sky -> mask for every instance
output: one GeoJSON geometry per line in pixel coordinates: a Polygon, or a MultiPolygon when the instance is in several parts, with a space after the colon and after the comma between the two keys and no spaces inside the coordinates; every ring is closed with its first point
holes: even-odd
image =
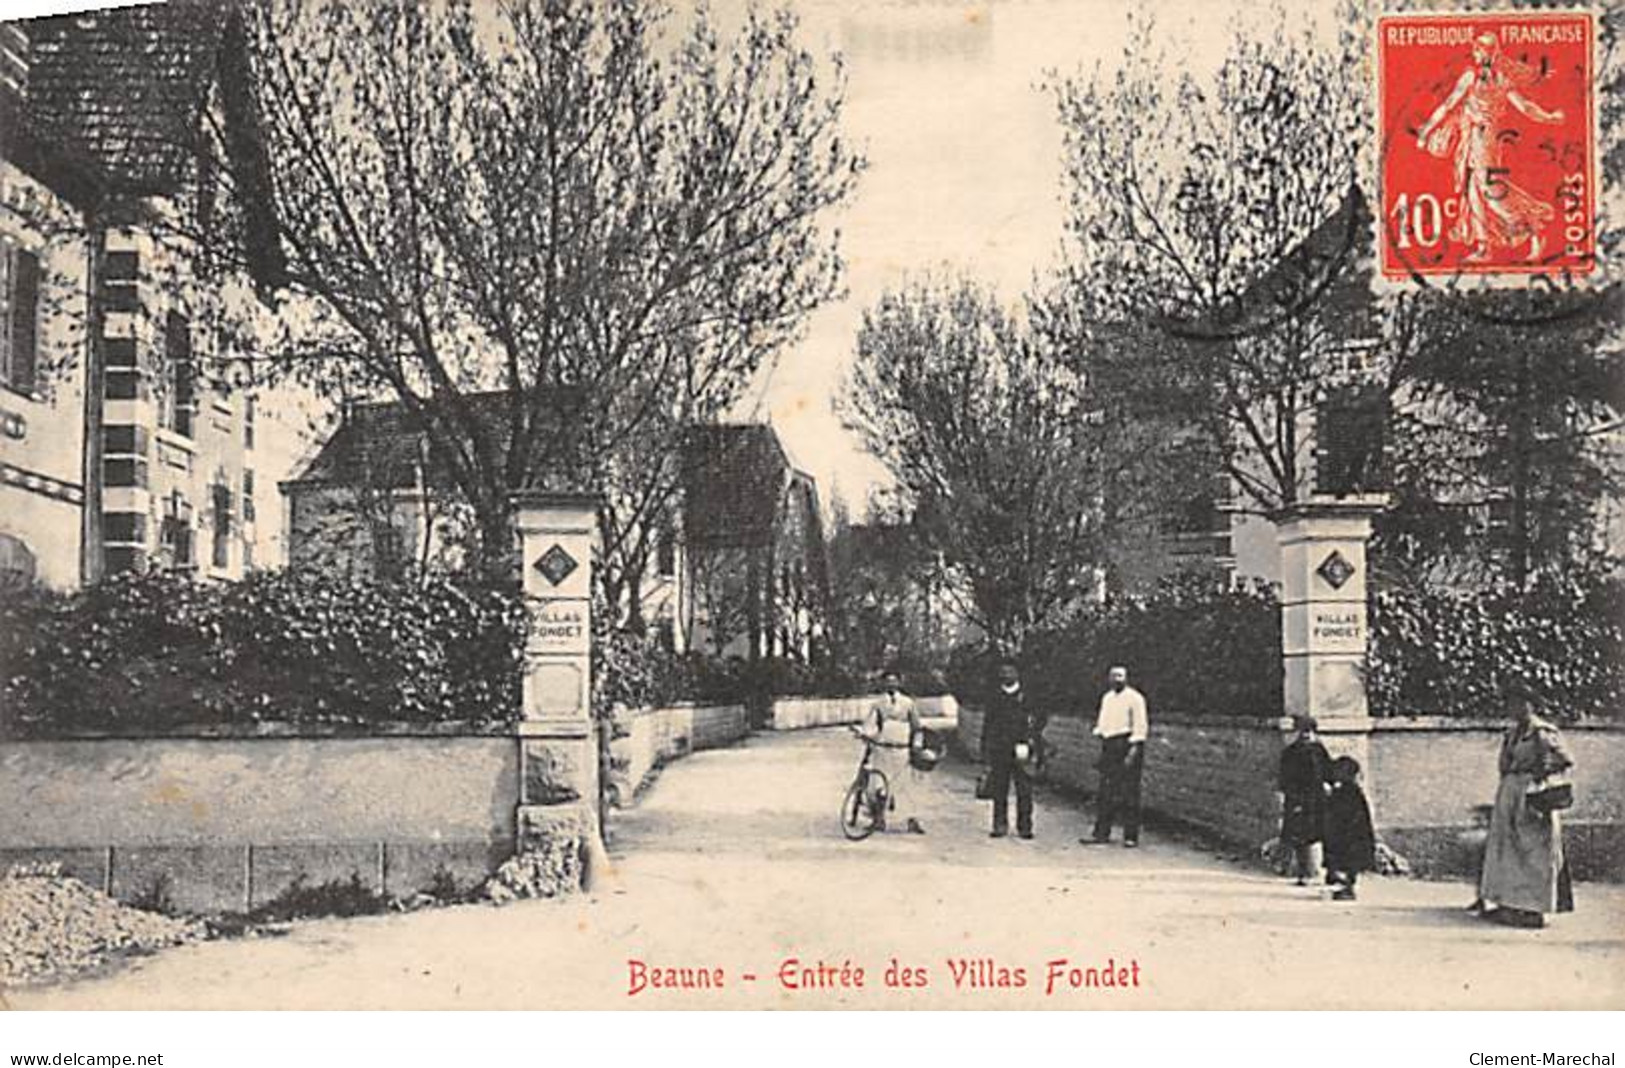
{"type": "MultiPolygon", "coordinates": [[[[834,404],[850,362],[863,309],[911,278],[963,272],[995,288],[1006,301],[1017,301],[1035,274],[1056,263],[1062,240],[1061,134],[1052,99],[1040,86],[1048,69],[1071,75],[1121,56],[1132,5],[1121,0],[1011,0],[977,3],[960,0],[799,0],[804,42],[816,52],[842,52],[849,75],[845,133],[870,161],[852,201],[838,218],[848,265],[847,296],[812,316],[803,341],[785,354],[737,414],[742,418],[768,419],[776,426],[797,464],[817,477],[826,508],[836,492],[860,515],[871,487],[887,481],[884,470],[841,425],[834,404]]],[[[1229,3],[1162,3],[1156,24],[1181,42],[1194,62],[1218,63],[1229,3]]],[[[724,22],[744,0],[713,4],[724,22]]]]}

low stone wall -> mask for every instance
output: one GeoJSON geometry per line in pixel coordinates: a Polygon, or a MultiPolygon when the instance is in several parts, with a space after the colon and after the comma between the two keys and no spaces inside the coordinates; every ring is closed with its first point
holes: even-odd
{"type": "MultiPolygon", "coordinates": [[[[550,798],[560,771],[556,761],[521,759],[532,739],[512,728],[481,729],[460,725],[389,729],[385,736],[345,737],[267,722],[250,731],[199,728],[156,737],[88,737],[0,742],[0,865],[54,861],[85,882],[126,900],[162,900],[186,912],[248,911],[275,898],[298,880],[309,886],[358,876],[364,886],[385,895],[408,896],[449,875],[462,888],[479,883],[515,852],[517,811],[550,798]]],[[[610,753],[626,763],[619,781],[627,797],[657,766],[693,751],[729,745],[749,733],[745,707],[682,705],[638,713],[610,753]]]]}
{"type": "Polygon", "coordinates": [[[658,768],[691,752],[728,746],[746,737],[749,732],[748,710],[742,705],[708,706],[680,704],[665,708],[638,710],[625,715],[616,723],[616,736],[610,744],[611,770],[609,784],[613,804],[626,805],[658,768]]]}
{"type": "MultiPolygon", "coordinates": [[[[1379,833],[1423,874],[1455,875],[1476,873],[1481,856],[1485,807],[1493,801],[1497,782],[1496,755],[1504,723],[1416,717],[1321,722],[1321,736],[1332,755],[1350,755],[1360,760],[1379,833]]],[[[1143,778],[1143,801],[1148,810],[1200,829],[1234,845],[1250,849],[1277,834],[1281,803],[1274,789],[1280,752],[1290,737],[1290,722],[1232,717],[1154,716],[1143,778]]],[[[1625,724],[1584,724],[1565,729],[1564,737],[1575,759],[1576,807],[1565,815],[1565,841],[1578,879],[1625,879],[1625,724]]],[[[1098,743],[1089,735],[1093,717],[1062,715],[1051,718],[1044,736],[1056,748],[1047,777],[1059,785],[1093,797],[1098,785],[1098,743]]],[[[962,750],[973,759],[979,754],[983,715],[979,709],[961,707],[958,736],[962,750]]]]}
{"type": "MultiPolygon", "coordinates": [[[[1493,721],[1468,721],[1429,717],[1373,720],[1369,740],[1371,763],[1381,774],[1369,776],[1368,790],[1383,837],[1425,871],[1475,872],[1481,859],[1487,816],[1498,785],[1497,757],[1505,723],[1493,721]]],[[[1565,846],[1577,879],[1625,880],[1625,724],[1582,724],[1563,728],[1564,743],[1574,760],[1575,807],[1563,814],[1565,846]]]]}
{"type": "MultiPolygon", "coordinates": [[[[774,699],[768,727],[773,730],[807,729],[860,723],[881,694],[863,696],[836,698],[783,697],[774,699]]],[[[959,707],[953,695],[914,698],[921,718],[953,724],[959,707]]]]}
{"type": "Polygon", "coordinates": [[[292,737],[271,724],[255,736],[202,736],[202,732],[157,738],[87,738],[0,742],[0,864],[55,860],[80,879],[124,899],[166,899],[181,910],[249,910],[274,898],[298,879],[312,885],[353,876],[380,893],[405,895],[426,888],[440,871],[466,886],[479,881],[513,852],[516,806],[520,800],[519,745],[512,732],[477,732],[459,728],[379,737],[292,737]]]}
{"type": "MultiPolygon", "coordinates": [[[[1158,717],[1148,741],[1141,793],[1147,809],[1202,829],[1228,842],[1255,846],[1276,834],[1280,807],[1274,789],[1283,731],[1273,723],[1235,718],[1209,719],[1158,717]]],[[[1055,748],[1046,771],[1049,781],[1092,797],[1098,789],[1098,742],[1091,734],[1093,719],[1075,715],[1052,716],[1045,730],[1045,740],[1055,748]]],[[[980,755],[982,711],[963,706],[960,715],[960,737],[969,756],[980,755]]]]}

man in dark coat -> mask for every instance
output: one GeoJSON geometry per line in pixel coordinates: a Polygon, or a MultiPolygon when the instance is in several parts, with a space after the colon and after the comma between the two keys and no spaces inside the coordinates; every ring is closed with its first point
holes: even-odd
{"type": "Polygon", "coordinates": [[[1012,662],[1000,664],[997,686],[987,706],[981,741],[981,757],[988,770],[988,791],[993,804],[991,837],[1000,838],[1008,834],[1008,803],[1011,784],[1015,786],[1017,815],[1017,835],[1024,840],[1033,838],[1033,790],[1028,764],[1041,758],[1042,724],[1035,719],[1027,707],[1016,667],[1012,662]]]}

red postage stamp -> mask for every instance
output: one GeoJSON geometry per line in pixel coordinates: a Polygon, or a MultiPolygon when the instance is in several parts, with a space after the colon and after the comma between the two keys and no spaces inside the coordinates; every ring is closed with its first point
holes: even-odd
{"type": "Polygon", "coordinates": [[[1595,265],[1596,170],[1594,124],[1594,23],[1590,13],[1563,11],[1506,11],[1382,16],[1378,22],[1378,101],[1381,220],[1378,226],[1381,274],[1388,279],[1435,275],[1520,276],[1543,274],[1585,276],[1595,265]]]}

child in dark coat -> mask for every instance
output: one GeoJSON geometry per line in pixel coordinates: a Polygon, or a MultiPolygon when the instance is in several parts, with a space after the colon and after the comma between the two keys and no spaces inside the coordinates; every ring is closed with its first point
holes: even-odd
{"type": "Polygon", "coordinates": [[[1304,886],[1309,878],[1315,876],[1320,862],[1318,855],[1323,840],[1327,797],[1329,790],[1331,757],[1316,736],[1317,724],[1312,717],[1301,715],[1293,718],[1297,734],[1281,755],[1277,787],[1283,798],[1283,815],[1280,836],[1281,843],[1293,849],[1294,869],[1297,885],[1304,886]]]}
{"type": "Polygon", "coordinates": [[[1376,869],[1376,840],[1369,805],[1360,785],[1361,766],[1353,757],[1341,756],[1331,763],[1331,793],[1327,800],[1324,847],[1328,881],[1337,887],[1333,894],[1333,900],[1354,900],[1358,873],[1376,869]]]}

